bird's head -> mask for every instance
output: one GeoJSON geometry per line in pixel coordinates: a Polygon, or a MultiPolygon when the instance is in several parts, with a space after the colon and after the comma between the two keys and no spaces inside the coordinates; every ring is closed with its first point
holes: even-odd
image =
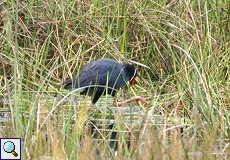
{"type": "Polygon", "coordinates": [[[130,86],[131,86],[135,85],[136,81],[135,79],[137,75],[137,71],[135,67],[133,66],[135,65],[125,64],[124,67],[125,73],[128,78],[130,86]]]}

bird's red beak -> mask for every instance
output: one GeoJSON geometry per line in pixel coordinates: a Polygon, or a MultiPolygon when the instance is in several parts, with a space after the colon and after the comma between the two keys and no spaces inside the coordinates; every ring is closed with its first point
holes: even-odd
{"type": "Polygon", "coordinates": [[[136,82],[135,78],[134,78],[130,80],[130,85],[131,87],[135,85],[136,83],[136,82]]]}

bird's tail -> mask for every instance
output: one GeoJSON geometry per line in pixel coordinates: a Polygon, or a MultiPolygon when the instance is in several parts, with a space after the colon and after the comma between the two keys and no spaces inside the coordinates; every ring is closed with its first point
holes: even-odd
{"type": "Polygon", "coordinates": [[[77,83],[78,85],[77,80],[75,77],[72,79],[67,79],[63,84],[65,89],[69,89],[78,88],[76,85],[77,83]]]}

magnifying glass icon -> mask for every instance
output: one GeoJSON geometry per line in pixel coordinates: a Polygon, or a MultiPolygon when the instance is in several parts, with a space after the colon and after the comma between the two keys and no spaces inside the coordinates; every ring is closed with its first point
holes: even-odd
{"type": "Polygon", "coordinates": [[[5,152],[13,154],[16,158],[18,156],[17,152],[15,150],[15,146],[13,142],[12,141],[8,141],[3,144],[3,148],[5,152]]]}

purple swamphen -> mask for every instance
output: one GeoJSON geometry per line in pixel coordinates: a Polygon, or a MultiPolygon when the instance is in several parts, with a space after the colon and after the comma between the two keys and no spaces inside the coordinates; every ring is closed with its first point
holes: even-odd
{"type": "Polygon", "coordinates": [[[137,75],[137,71],[134,65],[126,64],[122,64],[112,59],[99,59],[84,65],[77,76],[72,79],[69,79],[64,82],[64,88],[67,89],[80,89],[79,91],[81,95],[87,95],[91,96],[92,102],[94,104],[96,103],[101,96],[102,95],[108,94],[114,97],[115,97],[114,100],[115,106],[121,106],[126,103],[136,100],[138,102],[140,101],[147,105],[147,100],[141,96],[137,96],[122,102],[118,102],[117,99],[116,94],[119,89],[123,87],[128,85],[133,86],[135,83],[135,79],[137,75]]]}

